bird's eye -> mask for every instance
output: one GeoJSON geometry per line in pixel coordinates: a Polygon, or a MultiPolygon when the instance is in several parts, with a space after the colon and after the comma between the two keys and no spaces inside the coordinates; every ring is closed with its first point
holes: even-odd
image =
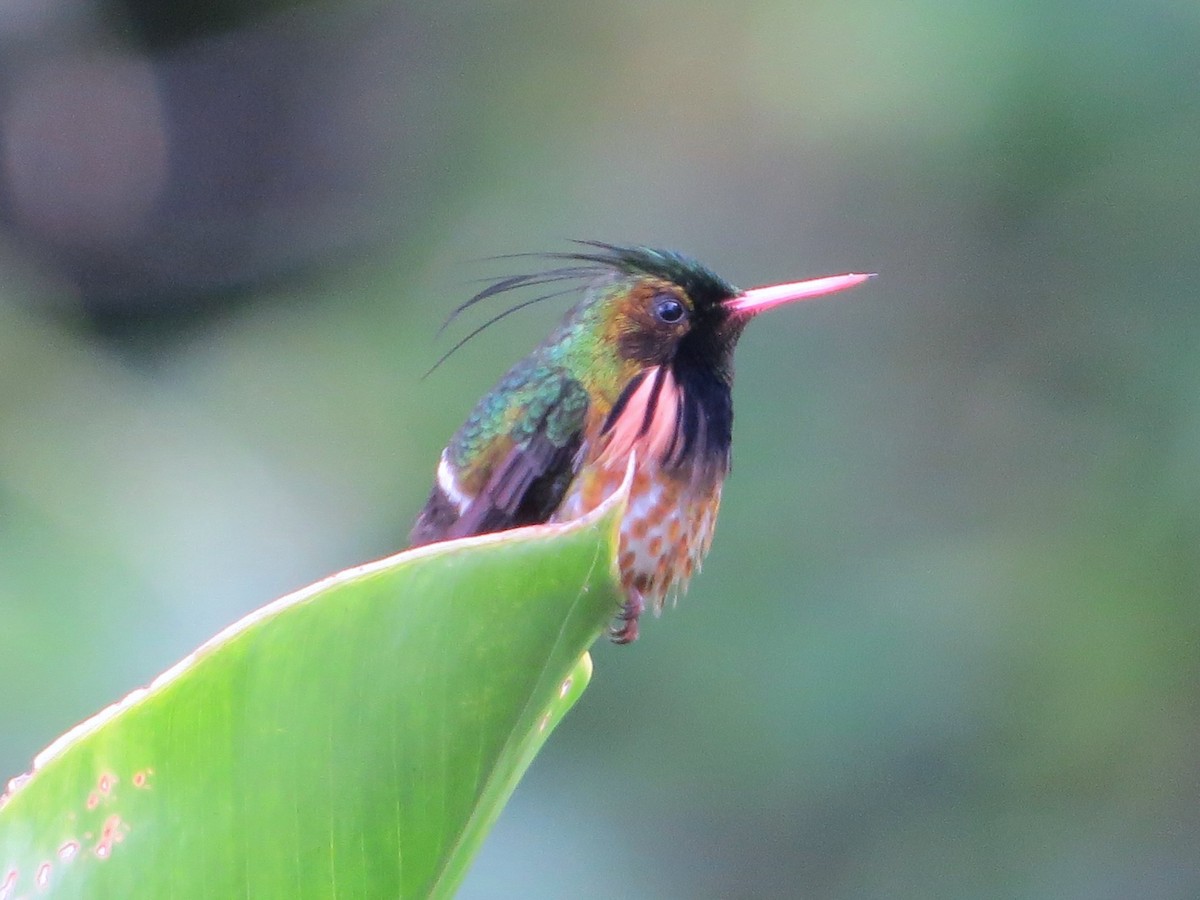
{"type": "Polygon", "coordinates": [[[679,322],[685,317],[686,311],[682,303],[674,297],[668,296],[662,296],[655,301],[653,312],[657,319],[666,324],[675,324],[679,322]]]}

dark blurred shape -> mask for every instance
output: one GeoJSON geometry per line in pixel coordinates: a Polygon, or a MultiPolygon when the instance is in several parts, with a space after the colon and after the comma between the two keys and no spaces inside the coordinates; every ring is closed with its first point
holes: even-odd
{"type": "Polygon", "coordinates": [[[268,5],[219,4],[201,15],[201,4],[137,4],[155,45],[163,35],[190,36],[226,20],[240,27],[148,52],[93,35],[29,55],[0,71],[0,90],[6,98],[0,117],[0,227],[9,240],[70,288],[56,303],[58,312],[81,312],[104,329],[137,330],[150,318],[179,322],[220,309],[266,283],[344,258],[345,254],[396,235],[389,223],[397,215],[403,178],[392,177],[409,149],[429,136],[398,113],[411,62],[404,9],[305,9],[246,22],[246,13],[268,5]]]}
{"type": "Polygon", "coordinates": [[[313,5],[305,0],[176,0],[167,4],[156,0],[112,0],[106,4],[106,13],[116,29],[126,28],[136,36],[139,41],[149,48],[158,48],[192,40],[205,34],[237,28],[260,16],[290,8],[313,5]]]}

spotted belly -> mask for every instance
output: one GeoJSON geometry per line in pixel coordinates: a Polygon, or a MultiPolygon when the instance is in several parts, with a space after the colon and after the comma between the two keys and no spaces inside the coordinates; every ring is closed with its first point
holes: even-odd
{"type": "MultiPolygon", "coordinates": [[[[633,477],[626,513],[621,521],[618,559],[622,582],[627,594],[637,593],[659,613],[668,599],[684,591],[693,573],[698,570],[711,545],[721,494],[721,485],[702,486],[687,478],[685,472],[667,471],[655,465],[639,465],[633,477]]],[[[624,475],[624,466],[584,468],[572,484],[554,519],[561,520],[576,518],[592,510],[618,488],[624,475]]]]}

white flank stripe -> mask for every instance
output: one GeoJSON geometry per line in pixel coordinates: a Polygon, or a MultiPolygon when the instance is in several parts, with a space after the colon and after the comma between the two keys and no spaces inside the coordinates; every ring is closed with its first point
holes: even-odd
{"type": "Polygon", "coordinates": [[[457,507],[458,513],[462,515],[472,500],[459,489],[455,475],[451,469],[445,451],[443,451],[437,468],[436,479],[439,487],[447,498],[457,507]]]}

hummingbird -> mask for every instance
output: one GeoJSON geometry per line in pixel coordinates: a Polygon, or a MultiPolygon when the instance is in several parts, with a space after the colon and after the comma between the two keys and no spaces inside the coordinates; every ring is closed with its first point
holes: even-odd
{"type": "MultiPolygon", "coordinates": [[[[581,251],[547,255],[563,267],[502,280],[469,299],[450,317],[487,298],[523,287],[569,282],[584,293],[545,340],[512,367],[478,403],[441,454],[431,492],[410,533],[411,546],[541,523],[567,521],[591,511],[619,486],[633,457],[632,485],[619,532],[618,566],[626,599],[609,633],[614,643],[627,644],[638,638],[639,618],[649,603],[658,615],[668,599],[682,593],[710,548],[724,481],[731,467],[733,354],[745,325],[760,313],[788,303],[845,290],[874,276],[846,274],[740,290],[701,264],[675,251],[581,241],[581,251]]],[[[567,292],[562,290],[516,305],[512,310],[567,292]]]]}

